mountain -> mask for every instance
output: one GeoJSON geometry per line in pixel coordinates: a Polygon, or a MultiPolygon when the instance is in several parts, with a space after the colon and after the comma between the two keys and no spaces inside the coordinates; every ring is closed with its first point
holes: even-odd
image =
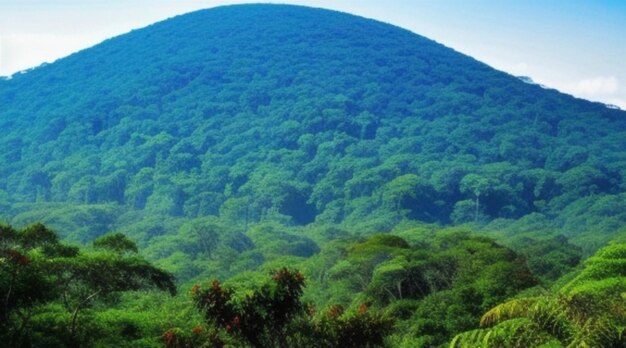
{"type": "Polygon", "coordinates": [[[119,36],[60,60],[0,82],[0,147],[0,203],[5,219],[19,226],[40,219],[63,231],[70,240],[87,241],[113,229],[125,229],[145,247],[154,236],[171,233],[187,221],[212,215],[241,232],[259,221],[277,221],[286,226],[339,224],[363,231],[386,231],[405,219],[444,224],[472,222],[497,228],[513,224],[518,229],[562,228],[569,237],[592,231],[615,232],[626,220],[625,190],[626,156],[626,113],[529,84],[426,38],[388,24],[333,11],[281,5],[244,5],[221,7],[180,16],[119,36]]]}
{"type": "Polygon", "coordinates": [[[626,112],[568,96],[496,70],[433,41],[391,25],[328,10],[279,5],[239,5],[211,9],[176,17],[107,41],[53,63],[0,80],[0,218],[15,226],[0,225],[0,338],[10,347],[180,347],[185,346],[334,347],[563,346],[623,346],[626,236],[626,112]],[[174,290],[173,274],[179,291],[175,297],[151,290],[174,290]]]}

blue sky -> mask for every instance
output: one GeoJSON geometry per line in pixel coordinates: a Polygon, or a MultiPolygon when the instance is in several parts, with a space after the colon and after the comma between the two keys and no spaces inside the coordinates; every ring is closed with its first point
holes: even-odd
{"type": "MultiPolygon", "coordinates": [[[[517,75],[528,75],[538,82],[576,96],[618,105],[626,110],[626,0],[428,0],[298,0],[278,2],[334,9],[384,21],[411,30],[478,59],[498,69],[517,75]]],[[[103,40],[178,14],[226,4],[251,2],[246,1],[178,0],[0,0],[0,75],[6,75],[60,58],[78,50],[92,46],[103,40]]]]}

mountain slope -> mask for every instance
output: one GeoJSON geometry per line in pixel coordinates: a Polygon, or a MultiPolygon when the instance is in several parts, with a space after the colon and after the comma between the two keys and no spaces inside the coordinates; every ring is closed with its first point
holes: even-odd
{"type": "Polygon", "coordinates": [[[574,226],[571,234],[585,232],[599,224],[595,220],[611,221],[601,229],[614,232],[626,218],[624,203],[626,164],[626,113],[525,83],[423,37],[383,23],[332,11],[280,5],[244,5],[215,8],[173,18],[110,40],[56,62],[0,82],[0,147],[0,194],[6,218],[18,224],[34,219],[73,226],[76,240],[88,240],[110,229],[151,220],[136,233],[145,241],[165,230],[157,228],[163,215],[185,220],[213,214],[244,231],[250,223],[273,219],[285,224],[340,223],[355,225],[364,230],[388,230],[404,218],[443,223],[487,222],[497,218],[530,220],[561,227],[590,209],[597,213],[574,226]]]}

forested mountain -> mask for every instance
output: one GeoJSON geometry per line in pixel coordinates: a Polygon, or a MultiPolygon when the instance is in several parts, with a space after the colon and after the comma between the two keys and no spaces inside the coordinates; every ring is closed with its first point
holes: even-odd
{"type": "MultiPolygon", "coordinates": [[[[293,295],[293,320],[280,325],[330,325],[309,337],[289,337],[291,343],[319,339],[342,347],[355,342],[338,334],[333,325],[364,325],[358,305],[370,305],[396,318],[394,345],[417,346],[443,345],[460,332],[477,328],[479,315],[536,283],[548,286],[625,229],[626,218],[626,113],[524,82],[426,38],[387,24],[334,11],[282,5],[238,5],[211,9],[180,16],[125,34],[47,65],[0,80],[0,218],[20,228],[39,220],[56,230],[66,242],[87,244],[111,231],[122,232],[135,241],[144,257],[175,275],[181,287],[203,278],[229,279],[234,289],[244,288],[265,273],[287,265],[298,266],[309,281],[305,291],[297,272],[283,271],[292,284],[267,284],[264,302],[283,289],[293,295]],[[338,304],[352,309],[325,312],[307,322],[299,297],[323,305],[338,304]],[[470,228],[508,245],[512,250],[465,231],[470,228]],[[455,303],[454,311],[433,313],[435,308],[455,303]],[[468,227],[450,232],[446,227],[462,224],[468,227]]],[[[209,322],[224,320],[221,334],[211,337],[220,342],[234,319],[251,315],[242,303],[223,304],[230,314],[208,311],[202,299],[195,299],[209,322]]],[[[237,343],[274,342],[264,326],[256,332],[241,331],[237,343]]],[[[372,313],[371,325],[378,325],[374,342],[390,332],[389,321],[372,313]]],[[[203,296],[235,296],[235,291],[211,286],[203,296]]],[[[174,330],[165,341],[172,346],[190,343],[174,330]]],[[[484,334],[486,329],[457,337],[458,345],[484,334]]],[[[139,326],[132,332],[154,333],[158,329],[139,326]]],[[[192,321],[179,318],[167,323],[191,325],[192,321]]],[[[19,246],[22,254],[40,252],[19,246]]],[[[8,254],[14,247],[0,239],[8,254]]]]}
{"type": "Polygon", "coordinates": [[[356,222],[379,215],[382,229],[400,217],[442,223],[522,217],[534,213],[553,216],[578,205],[595,206],[624,191],[626,113],[530,85],[425,38],[392,26],[340,13],[296,7],[251,5],[220,8],[177,17],[119,37],[51,64],[16,76],[0,85],[2,148],[0,186],[15,215],[32,209],[20,203],[64,202],[74,204],[110,204],[153,214],[188,217],[219,215],[230,220],[257,222],[275,214],[294,224],[356,222]]]}

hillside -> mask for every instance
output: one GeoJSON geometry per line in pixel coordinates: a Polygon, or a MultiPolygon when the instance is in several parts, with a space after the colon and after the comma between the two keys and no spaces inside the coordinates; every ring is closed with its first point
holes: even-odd
{"type": "Polygon", "coordinates": [[[387,24],[338,12],[286,5],[236,5],[200,11],[172,18],[109,40],[68,57],[0,81],[0,219],[16,227],[0,224],[0,295],[7,300],[0,310],[0,340],[14,346],[94,346],[173,347],[229,344],[233,346],[370,346],[429,347],[453,345],[466,347],[489,338],[494,345],[585,344],[589,346],[614,346],[623,338],[624,316],[624,245],[607,241],[626,241],[626,113],[525,82],[421,36],[387,24]],[[180,293],[175,298],[151,290],[174,290],[172,273],[180,293]],[[579,261],[598,251],[582,268],[579,261]],[[193,284],[211,279],[221,279],[197,287],[193,284]]]}
{"type": "MultiPolygon", "coordinates": [[[[72,239],[87,241],[113,228],[154,215],[190,218],[211,215],[242,225],[272,218],[287,224],[331,223],[370,224],[365,230],[388,230],[402,218],[438,223],[487,222],[497,218],[518,219],[527,216],[561,227],[569,224],[557,218],[565,211],[612,208],[603,215],[618,224],[624,221],[626,113],[530,85],[425,38],[389,25],[337,12],[289,6],[248,5],[217,8],[181,16],[106,41],[94,47],[0,83],[1,123],[0,188],[6,218],[20,225],[38,217],[55,224],[54,209],[64,215],[69,206],[79,206],[91,228],[72,239]]],[[[593,227],[585,220],[572,225],[572,235],[593,227]]],[[[617,226],[605,226],[610,233],[617,226]]]]}

